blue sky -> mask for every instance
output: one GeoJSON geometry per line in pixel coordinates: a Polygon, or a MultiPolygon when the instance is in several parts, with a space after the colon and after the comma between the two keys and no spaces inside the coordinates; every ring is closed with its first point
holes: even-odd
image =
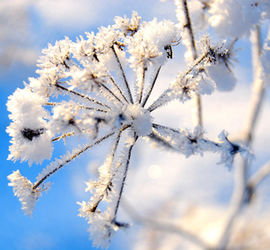
{"type": "MultiPolygon", "coordinates": [[[[53,184],[49,191],[42,196],[38,202],[32,218],[25,216],[21,210],[21,206],[17,198],[13,196],[12,189],[8,185],[7,175],[11,174],[14,170],[20,169],[22,174],[33,180],[40,170],[46,165],[46,161],[42,166],[34,165],[30,168],[24,163],[7,161],[9,142],[9,137],[4,130],[9,125],[8,113],[6,109],[6,103],[8,96],[12,94],[17,87],[23,87],[23,81],[27,81],[28,77],[35,76],[36,67],[34,62],[25,65],[15,60],[8,66],[2,66],[0,70],[0,109],[1,113],[0,154],[1,163],[0,172],[0,249],[91,249],[91,242],[87,231],[88,225],[83,219],[77,216],[78,208],[76,202],[88,197],[76,189],[85,187],[78,181],[85,177],[86,181],[89,177],[89,172],[86,168],[90,161],[103,162],[96,151],[80,158],[69,166],[62,172],[55,175],[52,179],[53,184]]],[[[49,13],[52,0],[44,1],[50,3],[47,10],[44,5],[31,5],[27,7],[29,22],[27,28],[29,33],[24,39],[26,45],[32,48],[38,54],[48,44],[67,36],[74,40],[76,36],[80,35],[87,31],[96,31],[98,26],[112,24],[114,16],[131,15],[132,10],[136,10],[145,20],[151,20],[155,15],[159,18],[170,17],[175,21],[174,8],[172,2],[162,3],[152,0],[127,1],[123,0],[110,1],[106,0],[94,1],[81,0],[77,1],[67,1],[67,7],[55,12],[49,13]],[[84,4],[85,11],[80,15],[81,9],[76,9],[76,3],[84,4]]],[[[242,47],[240,61],[244,64],[236,69],[241,76],[242,82],[250,82],[250,55],[246,46],[247,40],[239,44],[242,47]]],[[[125,239],[128,232],[121,232],[116,235],[109,249],[126,249],[129,244],[125,239]]],[[[265,162],[267,158],[267,150],[260,150],[257,166],[265,162]]],[[[228,171],[222,170],[220,180],[225,176],[228,180],[232,176],[228,171]]],[[[241,106],[246,99],[242,101],[242,96],[237,96],[239,102],[236,104],[241,106]]],[[[232,94],[227,101],[236,100],[232,94]]],[[[260,131],[264,130],[267,124],[263,125],[260,131]]],[[[15,0],[11,8],[17,6],[15,0]]],[[[223,190],[222,197],[228,194],[223,190]]],[[[218,96],[212,103],[217,103],[218,96]]],[[[269,95],[267,105],[269,112],[269,95]]],[[[242,86],[236,89],[241,92],[242,86]]],[[[227,126],[226,120],[221,122],[227,126]]],[[[136,187],[141,186],[140,180],[136,187]]],[[[265,121],[269,126],[269,119],[265,121]]],[[[165,69],[170,72],[169,66],[165,69]]],[[[263,144],[258,140],[258,145],[263,144]]],[[[17,32],[15,29],[9,32],[17,32]]],[[[269,138],[268,132],[265,138],[269,138]]],[[[214,128],[215,131],[222,130],[214,128]]],[[[20,46],[21,41],[16,45],[20,46]]],[[[206,104],[212,108],[211,104],[206,104]]],[[[185,123],[185,119],[180,122],[185,123]]],[[[193,173],[191,169],[189,174],[193,173]]],[[[235,126],[239,126],[239,122],[235,126]]],[[[209,126],[209,130],[213,127],[209,126]]],[[[63,148],[59,147],[59,151],[63,148]]]]}

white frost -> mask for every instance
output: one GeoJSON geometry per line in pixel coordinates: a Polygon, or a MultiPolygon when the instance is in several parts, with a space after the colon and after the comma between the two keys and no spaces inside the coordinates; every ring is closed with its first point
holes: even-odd
{"type": "Polygon", "coordinates": [[[138,136],[146,136],[150,134],[152,130],[152,123],[151,121],[152,119],[149,111],[143,108],[138,104],[132,104],[127,106],[125,111],[124,112],[128,120],[132,120],[132,126],[134,130],[138,136]]]}
{"type": "Polygon", "coordinates": [[[40,195],[40,191],[37,189],[33,190],[33,184],[28,179],[24,177],[20,174],[19,169],[8,176],[9,182],[10,180],[9,186],[12,186],[13,188],[14,195],[17,196],[22,204],[22,209],[26,215],[32,215],[33,210],[35,206],[35,204],[40,195]]]}

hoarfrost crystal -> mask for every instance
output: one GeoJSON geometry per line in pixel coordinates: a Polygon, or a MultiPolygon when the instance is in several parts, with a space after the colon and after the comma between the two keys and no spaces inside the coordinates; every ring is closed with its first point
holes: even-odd
{"type": "Polygon", "coordinates": [[[8,178],[10,181],[9,186],[13,187],[13,191],[15,195],[16,196],[17,196],[22,204],[22,209],[26,215],[32,215],[33,210],[35,206],[35,204],[40,195],[40,193],[39,189],[33,190],[33,185],[28,179],[24,177],[20,174],[19,169],[8,176],[8,178]]]}

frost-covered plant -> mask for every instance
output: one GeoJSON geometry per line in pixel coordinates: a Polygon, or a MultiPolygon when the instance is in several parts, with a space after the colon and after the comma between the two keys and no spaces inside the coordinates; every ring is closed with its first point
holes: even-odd
{"type": "MultiPolygon", "coordinates": [[[[18,89],[9,98],[7,105],[12,122],[6,130],[12,138],[9,159],[39,163],[46,159],[51,160],[54,143],[67,137],[78,137],[85,144],[75,147],[73,151],[51,162],[38,176],[34,183],[20,175],[19,171],[13,172],[8,178],[15,194],[22,203],[25,214],[32,214],[36,202],[43,190],[48,189],[44,185],[48,178],[76,158],[93,147],[105,141],[110,142],[111,148],[103,164],[99,169],[99,180],[87,182],[86,190],[93,194],[89,200],[80,202],[79,216],[84,217],[90,225],[90,232],[95,245],[107,246],[112,235],[118,229],[129,225],[119,221],[117,215],[128,172],[132,149],[138,140],[148,140],[157,146],[180,153],[188,157],[209,151],[219,154],[221,159],[219,163],[231,168],[235,154],[239,153],[248,160],[250,153],[245,144],[230,141],[226,132],[221,130],[218,140],[210,140],[204,135],[202,126],[196,126],[195,130],[180,128],[173,128],[156,123],[151,115],[152,112],[173,100],[184,102],[205,94],[211,94],[216,90],[231,91],[237,83],[232,71],[231,64],[236,37],[213,43],[209,37],[203,34],[196,48],[187,7],[182,18],[178,10],[179,25],[167,20],[159,21],[155,19],[145,23],[135,11],[131,18],[116,17],[113,25],[100,28],[97,33],[86,33],[86,37],[80,36],[75,42],[67,38],[45,48],[38,62],[38,78],[29,78],[23,89],[18,89]],[[160,96],[153,98],[152,93],[163,66],[167,61],[173,59],[173,47],[177,45],[181,46],[182,42],[193,49],[193,56],[185,69],[177,73],[175,79],[160,96]],[[150,97],[155,100],[150,103],[150,97]]],[[[226,7],[228,1],[217,1],[209,11],[210,18],[221,20],[224,13],[215,8],[222,4],[226,7]]],[[[217,21],[209,21],[214,28],[221,24],[217,21]]],[[[202,1],[207,7],[212,1],[202,1]]],[[[176,1],[177,7],[181,9],[180,1],[176,1]]],[[[254,22],[258,20],[256,11],[254,22]]],[[[223,26],[217,30],[225,30],[223,26]]],[[[227,24],[221,21],[222,25],[227,24]]]]}

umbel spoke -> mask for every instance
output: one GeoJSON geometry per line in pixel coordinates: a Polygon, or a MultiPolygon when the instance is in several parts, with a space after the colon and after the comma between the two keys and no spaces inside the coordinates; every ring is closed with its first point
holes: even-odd
{"type": "Polygon", "coordinates": [[[63,157],[63,160],[60,160],[60,164],[59,162],[58,164],[59,160],[57,160],[49,165],[48,167],[44,169],[42,173],[37,177],[37,180],[33,187],[33,191],[34,190],[37,188],[47,179],[53,174],[57,171],[63,167],[68,163],[79,156],[84,152],[96,145],[97,145],[106,139],[110,137],[115,134],[115,131],[104,136],[92,143],[85,146],[81,149],[77,150],[74,151],[76,152],[66,155],[68,156],[63,157]]]}

